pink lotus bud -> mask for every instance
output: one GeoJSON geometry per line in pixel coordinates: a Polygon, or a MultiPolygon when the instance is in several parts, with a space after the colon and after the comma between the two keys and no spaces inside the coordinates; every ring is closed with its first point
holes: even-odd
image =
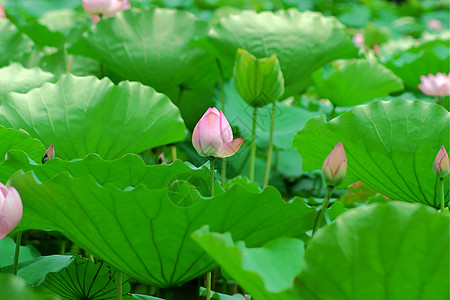
{"type": "Polygon", "coordinates": [[[345,178],[347,169],[347,161],[345,153],[342,143],[343,142],[339,142],[330,153],[324,162],[322,168],[322,175],[327,185],[333,187],[337,186],[341,184],[345,178]]]}
{"type": "Polygon", "coordinates": [[[428,28],[432,30],[438,31],[442,29],[442,22],[436,19],[430,19],[427,23],[428,28]]]}
{"type": "Polygon", "coordinates": [[[2,3],[0,3],[0,18],[6,18],[6,16],[4,8],[2,3]]]}
{"type": "Polygon", "coordinates": [[[227,120],[222,111],[219,112],[215,107],[213,108],[209,108],[198,122],[194,129],[192,137],[192,143],[199,155],[206,157],[210,156],[222,158],[231,156],[235,154],[241,146],[244,140],[243,137],[233,140],[233,134],[230,125],[227,120]]]}
{"type": "Polygon", "coordinates": [[[19,223],[22,217],[23,213],[23,207],[21,199],[19,194],[15,188],[10,186],[8,188],[0,182],[0,239],[2,239],[10,233],[19,223]]]}
{"type": "Polygon", "coordinates": [[[417,87],[425,94],[431,96],[445,96],[450,95],[450,73],[447,75],[439,72],[435,75],[430,74],[426,77],[422,75],[420,78],[421,82],[417,87]]]}
{"type": "Polygon", "coordinates": [[[365,43],[364,36],[362,33],[358,33],[354,35],[352,40],[355,45],[360,48],[364,46],[364,41],[365,43]]]}
{"type": "Polygon", "coordinates": [[[42,159],[42,164],[43,164],[49,160],[50,159],[55,158],[55,154],[54,145],[52,144],[46,151],[42,159]]]}
{"type": "Polygon", "coordinates": [[[442,146],[436,156],[435,160],[433,164],[433,170],[437,177],[441,178],[441,179],[445,177],[449,174],[449,158],[444,146],[442,146]]]}
{"type": "Polygon", "coordinates": [[[87,13],[91,15],[92,22],[96,23],[102,19],[100,18],[107,18],[115,16],[119,11],[126,10],[130,8],[130,4],[128,0],[82,0],[82,4],[84,9],[87,13]]]}

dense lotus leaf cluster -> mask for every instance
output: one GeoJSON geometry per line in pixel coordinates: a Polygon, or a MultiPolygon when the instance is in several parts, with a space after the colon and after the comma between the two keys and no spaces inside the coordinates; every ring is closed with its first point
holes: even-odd
{"type": "Polygon", "coordinates": [[[448,155],[450,148],[450,58],[448,5],[442,2],[346,1],[231,1],[37,0],[6,0],[0,4],[0,187],[3,197],[0,203],[0,274],[0,284],[0,299],[196,299],[200,294],[208,299],[379,299],[449,299],[449,194],[448,155]]]}

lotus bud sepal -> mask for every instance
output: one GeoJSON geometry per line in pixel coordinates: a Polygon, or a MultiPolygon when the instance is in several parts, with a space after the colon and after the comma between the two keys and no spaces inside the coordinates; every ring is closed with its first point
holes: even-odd
{"type": "Polygon", "coordinates": [[[325,160],[322,167],[322,175],[326,184],[331,187],[335,187],[341,184],[344,180],[346,175],[347,169],[347,160],[342,142],[339,142],[330,153],[325,160]]]}

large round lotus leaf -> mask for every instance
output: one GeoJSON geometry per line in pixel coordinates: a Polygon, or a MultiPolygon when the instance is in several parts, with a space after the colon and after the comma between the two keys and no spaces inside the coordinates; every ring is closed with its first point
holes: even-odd
{"type": "Polygon", "coordinates": [[[40,87],[43,83],[53,81],[55,77],[52,73],[46,72],[38,68],[31,68],[33,69],[24,68],[21,64],[17,63],[13,63],[8,66],[0,69],[0,101],[7,93],[12,92],[25,93],[34,88],[40,87]]]}
{"type": "Polygon", "coordinates": [[[333,17],[324,17],[321,13],[311,12],[300,12],[294,8],[286,11],[256,13],[252,11],[245,11],[222,18],[209,34],[209,41],[214,48],[214,52],[222,59],[229,64],[233,65],[238,48],[243,48],[258,58],[268,57],[274,54],[279,59],[285,82],[285,92],[282,99],[295,94],[304,89],[307,85],[312,72],[326,63],[339,58],[347,58],[355,56],[357,51],[343,25],[333,17]]]}
{"type": "Polygon", "coordinates": [[[208,232],[204,228],[195,232],[193,237],[246,291],[259,300],[336,299],[356,300],[363,299],[426,299],[447,300],[449,296],[449,216],[437,213],[434,209],[418,204],[412,204],[393,201],[385,203],[378,203],[351,210],[338,217],[336,222],[320,230],[311,240],[302,259],[302,241],[287,238],[273,241],[261,248],[248,248],[241,242],[233,243],[229,235],[208,232]]]}
{"type": "Polygon", "coordinates": [[[333,70],[331,73],[327,72],[317,71],[313,76],[317,91],[320,96],[329,100],[337,106],[353,106],[377,98],[382,98],[387,96],[392,92],[403,90],[403,84],[401,79],[396,76],[393,72],[382,65],[374,61],[368,61],[364,59],[356,59],[354,60],[341,60],[333,64],[333,70]]]}
{"type": "MultiPolygon", "coordinates": [[[[348,168],[347,177],[343,184],[345,186],[359,179],[381,193],[393,199],[414,202],[420,202],[436,207],[440,206],[439,193],[440,185],[433,171],[433,164],[435,157],[442,145],[450,150],[450,113],[442,107],[436,104],[417,101],[410,101],[402,99],[395,99],[388,101],[379,101],[356,107],[351,110],[328,122],[322,117],[317,117],[308,121],[302,129],[295,135],[293,145],[302,157],[303,171],[320,169],[328,154],[339,141],[343,143],[348,161],[348,168]]],[[[449,198],[448,185],[449,181],[445,179],[445,187],[446,203],[449,198]]]]}
{"type": "Polygon", "coordinates": [[[57,156],[66,159],[71,159],[83,157],[89,153],[96,153],[105,158],[116,158],[130,152],[141,152],[150,148],[178,141],[185,137],[185,127],[178,110],[165,95],[159,94],[151,88],[136,82],[121,82],[117,87],[107,78],[100,80],[94,77],[79,77],[68,75],[63,77],[55,84],[46,84],[25,94],[10,93],[0,106],[0,124],[8,127],[25,129],[32,136],[38,138],[46,145],[54,144],[57,156]]]}
{"type": "Polygon", "coordinates": [[[450,220],[448,215],[439,214],[433,209],[422,205],[397,202],[374,204],[349,211],[338,217],[337,221],[318,232],[311,241],[305,253],[303,269],[298,281],[303,284],[299,288],[302,294],[306,291],[311,292],[316,296],[307,299],[390,299],[394,300],[413,299],[427,299],[444,300],[449,299],[449,256],[449,228],[450,220]]]}
{"type": "Polygon", "coordinates": [[[279,236],[297,236],[311,229],[315,216],[315,209],[306,205],[303,200],[298,198],[289,203],[285,202],[277,190],[270,187],[262,191],[255,191],[241,183],[233,185],[227,190],[212,198],[202,196],[202,183],[210,180],[207,169],[193,170],[180,161],[170,165],[146,166],[134,156],[110,162],[92,156],[83,162],[63,162],[59,160],[52,160],[28,173],[19,172],[10,177],[11,184],[17,188],[24,204],[24,214],[19,230],[31,229],[58,230],[83,248],[139,280],[158,287],[174,286],[195,278],[215,268],[216,264],[190,237],[191,233],[207,223],[216,232],[228,231],[251,246],[257,246],[279,236]],[[64,164],[78,164],[69,171],[61,172],[55,167],[64,164]],[[89,174],[95,169],[103,170],[102,175],[96,178],[89,174]],[[47,167],[52,174],[44,174],[47,167]],[[191,204],[177,206],[181,202],[191,204]]]}
{"type": "Polygon", "coordinates": [[[11,274],[0,274],[0,299],[28,300],[60,300],[60,298],[52,295],[47,295],[45,296],[35,292],[27,286],[25,281],[19,277],[15,276],[11,274]]]}
{"type": "Polygon", "coordinates": [[[18,31],[16,27],[11,23],[8,20],[0,18],[0,34],[1,38],[0,49],[0,67],[7,65],[12,61],[19,59],[23,53],[31,51],[33,44],[31,40],[27,37],[18,31]]]}
{"type": "Polygon", "coordinates": [[[422,75],[435,74],[439,72],[444,73],[450,73],[450,51],[449,40],[434,40],[424,44],[396,53],[385,65],[403,80],[407,88],[414,90],[418,90],[417,86],[420,82],[420,76],[422,75]]]}
{"type": "Polygon", "coordinates": [[[128,10],[118,14],[115,18],[106,19],[93,26],[83,39],[83,43],[76,46],[73,51],[82,55],[89,56],[102,62],[107,67],[124,78],[130,80],[136,80],[153,87],[160,92],[180,85],[187,88],[208,88],[215,84],[219,77],[217,65],[213,56],[190,44],[191,40],[207,35],[208,24],[200,20],[192,14],[184,11],[156,8],[138,12],[128,10]]]}
{"type": "MultiPolygon", "coordinates": [[[[13,149],[22,151],[26,152],[31,159],[36,162],[40,162],[45,152],[45,148],[40,141],[36,139],[31,137],[28,133],[20,129],[18,130],[7,128],[0,126],[0,161],[3,161],[7,152],[13,149]]],[[[25,161],[28,163],[28,157],[25,161]]],[[[1,183],[6,181],[0,181],[1,183]]],[[[21,169],[18,168],[14,170],[21,169]]]]}

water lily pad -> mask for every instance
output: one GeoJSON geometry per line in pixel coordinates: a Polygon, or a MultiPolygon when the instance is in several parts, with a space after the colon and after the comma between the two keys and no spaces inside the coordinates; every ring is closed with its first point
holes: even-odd
{"type": "Polygon", "coordinates": [[[256,246],[280,236],[297,236],[312,228],[316,212],[314,208],[308,207],[302,199],[298,198],[289,203],[285,202],[277,190],[270,187],[258,192],[242,183],[232,185],[226,192],[222,192],[213,198],[202,196],[201,184],[210,180],[207,169],[194,170],[179,161],[171,165],[147,166],[134,154],[113,162],[104,161],[98,157],[91,155],[82,161],[66,162],[54,159],[41,166],[33,166],[34,172],[16,173],[10,179],[21,195],[24,205],[24,216],[18,230],[31,229],[54,230],[59,231],[86,250],[139,280],[161,288],[177,285],[204,274],[217,266],[190,237],[191,233],[206,223],[217,232],[230,231],[238,238],[246,241],[248,245],[256,246]],[[173,184],[182,182],[201,188],[192,191],[195,195],[183,194],[173,189],[173,184]],[[196,199],[195,204],[179,206],[175,205],[182,198],[196,199]],[[61,173],[62,165],[68,170],[61,173]]]}
{"type": "MultiPolygon", "coordinates": [[[[326,63],[339,58],[347,58],[355,56],[357,51],[343,25],[332,17],[325,17],[321,14],[316,12],[300,12],[294,8],[286,11],[256,13],[248,10],[222,18],[209,34],[209,42],[212,46],[214,53],[224,61],[223,66],[233,65],[238,48],[243,48],[258,58],[268,57],[274,54],[279,59],[285,82],[285,92],[282,99],[302,91],[307,85],[312,72],[326,63]]],[[[230,74],[231,70],[224,70],[230,74]]]]}
{"type": "Polygon", "coordinates": [[[97,153],[105,158],[116,158],[130,152],[141,152],[150,148],[182,140],[185,135],[185,127],[178,110],[165,95],[159,94],[153,89],[135,82],[121,82],[117,87],[107,78],[100,80],[94,77],[79,77],[71,75],[65,75],[55,84],[48,83],[25,94],[10,93],[0,106],[0,124],[12,128],[21,128],[29,132],[31,136],[39,139],[47,146],[54,144],[57,156],[66,159],[71,159],[83,157],[89,153],[97,153]]]}
{"type": "MultiPolygon", "coordinates": [[[[301,130],[296,134],[293,144],[302,157],[303,170],[311,170],[320,169],[327,155],[339,141],[343,142],[348,161],[348,168],[347,177],[342,186],[360,180],[390,198],[404,201],[425,203],[438,208],[440,204],[438,196],[438,180],[433,172],[432,166],[436,155],[442,145],[449,149],[450,145],[450,113],[442,107],[433,103],[395,99],[388,101],[379,101],[357,107],[326,123],[324,117],[317,117],[309,120],[301,130]]],[[[446,203],[449,198],[447,179],[445,185],[446,203]]]]}

